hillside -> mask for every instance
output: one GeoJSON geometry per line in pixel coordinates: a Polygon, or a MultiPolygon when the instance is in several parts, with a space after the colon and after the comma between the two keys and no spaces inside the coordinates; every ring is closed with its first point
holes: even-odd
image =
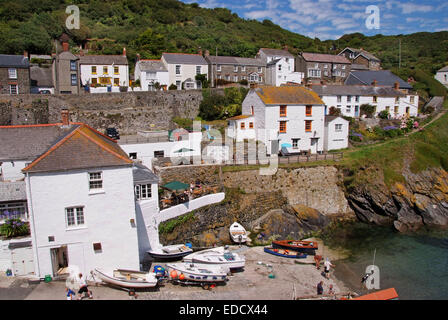
{"type": "Polygon", "coordinates": [[[110,0],[98,1],[78,0],[74,1],[54,0],[33,1],[29,0],[14,1],[10,0],[2,0],[0,11],[0,53],[21,54],[24,50],[35,53],[52,53],[52,39],[58,38],[64,31],[70,34],[73,40],[72,45],[81,45],[88,39],[103,39],[96,42],[94,53],[107,54],[119,54],[125,46],[131,62],[135,60],[136,53],[140,53],[143,58],[159,58],[162,52],[175,52],[196,53],[200,47],[204,50],[208,49],[213,54],[217,50],[219,55],[233,55],[245,57],[253,57],[260,47],[280,48],[287,44],[293,54],[302,51],[336,53],[348,46],[355,47],[362,47],[376,55],[382,60],[384,68],[398,67],[398,39],[402,39],[402,68],[418,68],[427,73],[433,73],[448,62],[448,32],[428,33],[418,33],[409,35],[387,36],[379,35],[367,37],[359,33],[345,35],[337,40],[322,41],[310,38],[285,30],[268,20],[260,21],[243,19],[225,8],[205,9],[194,3],[188,4],[175,0],[110,0]],[[65,30],[65,7],[70,4],[79,5],[81,16],[81,30],[65,30]]]}

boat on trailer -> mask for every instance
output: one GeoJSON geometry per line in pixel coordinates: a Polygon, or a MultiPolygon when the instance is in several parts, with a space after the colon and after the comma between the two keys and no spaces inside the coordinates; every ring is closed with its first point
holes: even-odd
{"type": "Polygon", "coordinates": [[[316,250],[318,249],[318,243],[315,241],[293,240],[275,240],[277,241],[272,241],[272,246],[275,248],[279,248],[292,250],[305,253],[312,255],[314,255],[316,250]]]}
{"type": "Polygon", "coordinates": [[[172,280],[177,280],[181,282],[185,282],[212,283],[224,282],[228,280],[227,273],[229,272],[229,268],[224,267],[215,265],[204,264],[190,263],[175,263],[171,264],[167,264],[166,266],[169,270],[169,273],[168,273],[172,280]]]}
{"type": "Polygon", "coordinates": [[[243,226],[237,222],[235,222],[230,226],[229,230],[232,240],[236,243],[243,243],[247,241],[247,232],[243,226]]]}
{"type": "Polygon", "coordinates": [[[192,253],[193,251],[192,249],[188,247],[184,244],[178,244],[176,245],[171,245],[162,247],[158,249],[147,251],[148,254],[154,258],[159,259],[179,259],[183,257],[192,253]]]}
{"type": "Polygon", "coordinates": [[[155,273],[149,272],[143,272],[139,271],[122,269],[108,270],[104,270],[99,268],[95,268],[95,272],[102,281],[116,286],[133,289],[138,288],[146,288],[155,287],[158,283],[158,279],[155,273]]]}
{"type": "Polygon", "coordinates": [[[287,258],[302,259],[307,258],[307,254],[304,253],[286,249],[269,247],[265,247],[264,250],[264,252],[274,255],[287,258]]]}
{"type": "Polygon", "coordinates": [[[227,247],[218,247],[214,248],[195,252],[184,257],[182,261],[189,263],[198,263],[210,265],[217,265],[224,266],[230,269],[240,269],[244,268],[245,264],[245,257],[240,255],[236,253],[231,252],[227,247]]]}

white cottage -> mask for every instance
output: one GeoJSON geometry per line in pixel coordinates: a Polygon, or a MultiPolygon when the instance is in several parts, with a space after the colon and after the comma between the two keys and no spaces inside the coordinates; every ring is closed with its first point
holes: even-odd
{"type": "Polygon", "coordinates": [[[175,84],[178,90],[185,89],[200,89],[202,85],[201,81],[195,79],[197,75],[205,75],[208,79],[208,64],[204,57],[200,54],[167,53],[163,53],[161,60],[168,69],[169,77],[169,86],[175,84]]]}
{"type": "Polygon", "coordinates": [[[325,116],[325,131],[324,150],[327,151],[340,149],[344,149],[348,147],[349,125],[348,121],[340,117],[332,116],[325,116]]]}
{"type": "Polygon", "coordinates": [[[257,58],[266,63],[266,85],[279,86],[284,85],[290,83],[301,84],[304,76],[303,72],[295,72],[295,57],[290,53],[286,50],[275,49],[265,48],[261,48],[257,54],[257,58]]]}
{"type": "Polygon", "coordinates": [[[435,74],[435,79],[439,81],[441,83],[448,88],[448,66],[446,66],[437,71],[436,76],[435,74]]]}
{"type": "Polygon", "coordinates": [[[315,92],[304,87],[298,86],[286,86],[282,87],[264,86],[260,86],[249,91],[242,105],[242,111],[243,115],[253,116],[257,139],[263,142],[266,146],[267,154],[277,154],[280,150],[285,148],[288,152],[295,153],[304,151],[314,153],[320,153],[324,151],[324,135],[325,107],[324,103],[315,92]]]}
{"type": "Polygon", "coordinates": [[[160,89],[167,90],[169,83],[169,75],[167,66],[160,60],[149,60],[143,59],[137,61],[135,68],[134,77],[136,81],[139,80],[142,91],[153,91],[157,90],[157,83],[160,87],[160,89]]]}
{"type": "Polygon", "coordinates": [[[227,136],[237,141],[244,141],[245,139],[250,140],[256,139],[256,135],[254,123],[254,115],[240,115],[233,117],[227,119],[228,123],[227,132],[227,136]]]}

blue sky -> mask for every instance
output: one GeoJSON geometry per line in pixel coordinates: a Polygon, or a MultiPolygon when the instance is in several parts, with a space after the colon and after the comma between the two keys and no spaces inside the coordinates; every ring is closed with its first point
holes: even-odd
{"type": "Polygon", "coordinates": [[[196,2],[202,7],[210,8],[225,7],[243,18],[261,20],[268,19],[288,30],[311,37],[316,37],[322,40],[336,39],[345,34],[349,33],[360,32],[366,35],[381,34],[385,35],[406,34],[423,31],[434,32],[448,30],[448,0],[442,0],[399,1],[391,0],[257,0],[182,0],[186,3],[196,2]],[[371,5],[377,6],[379,10],[379,29],[367,29],[366,20],[372,12],[366,13],[366,8],[371,5]]]}

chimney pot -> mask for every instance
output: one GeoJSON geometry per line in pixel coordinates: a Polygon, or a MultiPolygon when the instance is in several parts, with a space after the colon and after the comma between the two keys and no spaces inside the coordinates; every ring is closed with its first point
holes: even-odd
{"type": "Polygon", "coordinates": [[[25,50],[23,54],[23,55],[25,58],[29,58],[28,54],[29,53],[25,50]]]}
{"type": "Polygon", "coordinates": [[[124,46],[123,50],[123,54],[122,54],[125,58],[126,56],[126,49],[124,46]]]}
{"type": "Polygon", "coordinates": [[[205,51],[205,56],[210,56],[210,51],[208,50],[205,51]]]}
{"type": "Polygon", "coordinates": [[[201,55],[202,57],[203,52],[200,46],[199,48],[199,52],[198,50],[199,55],[201,55]]]}
{"type": "Polygon", "coordinates": [[[65,126],[69,126],[70,121],[69,118],[69,113],[68,109],[62,109],[61,111],[61,115],[62,125],[65,126]]]}
{"type": "Polygon", "coordinates": [[[397,80],[394,84],[394,89],[397,90],[399,89],[399,83],[397,80]]]}
{"type": "Polygon", "coordinates": [[[64,52],[70,51],[69,50],[69,43],[67,42],[62,42],[62,47],[64,52]]]}

